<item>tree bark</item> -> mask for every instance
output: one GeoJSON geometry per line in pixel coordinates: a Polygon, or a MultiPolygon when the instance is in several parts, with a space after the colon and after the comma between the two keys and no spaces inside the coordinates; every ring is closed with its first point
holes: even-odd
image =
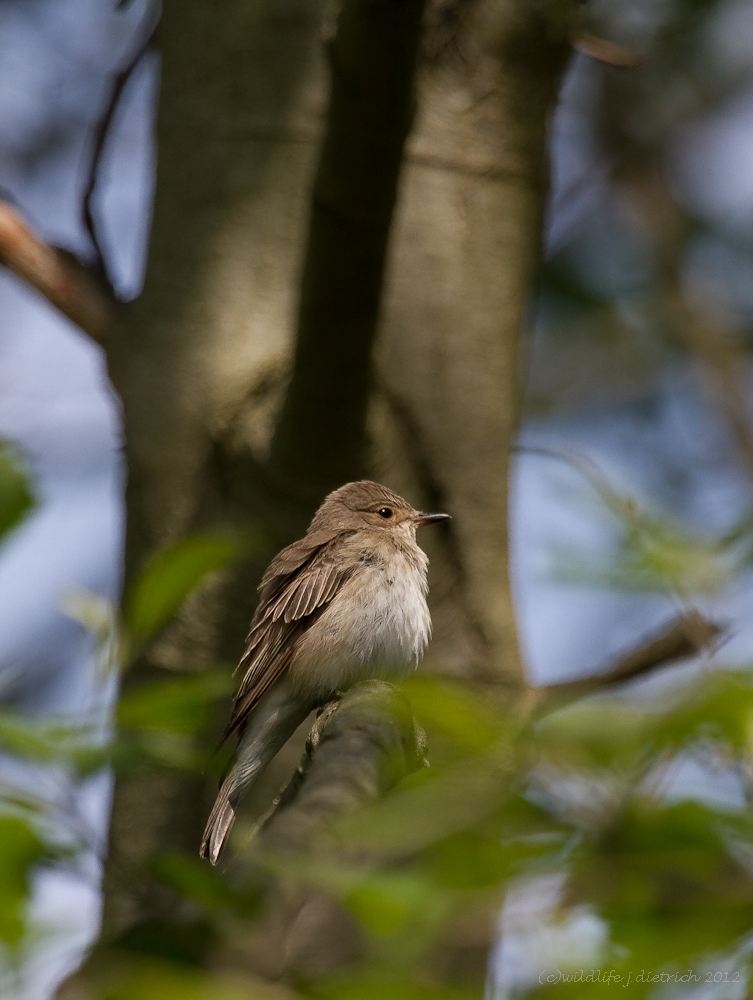
{"type": "Polygon", "coordinates": [[[424,0],[349,0],[340,8],[336,33],[330,45],[331,91],[327,128],[314,185],[308,244],[303,272],[295,352],[290,381],[272,441],[269,465],[272,476],[283,484],[285,492],[302,496],[315,507],[326,493],[351,480],[363,478],[367,471],[366,417],[371,385],[371,356],[376,331],[386,254],[404,145],[412,124],[415,102],[413,82],[424,0]]]}
{"type": "MultiPolygon", "coordinates": [[[[136,301],[121,306],[106,347],[111,378],[122,402],[128,474],[126,588],[150,552],[188,531],[231,523],[245,525],[257,512],[227,501],[213,459],[213,440],[227,424],[262,368],[287,357],[294,314],[299,250],[305,235],[306,200],[324,108],[325,78],[320,52],[323,3],[294,0],[208,6],[200,0],[178,3],[167,1],[158,33],[163,62],[158,124],[158,169],[150,253],[144,292],[136,301]]],[[[155,852],[169,848],[195,853],[209,804],[204,781],[151,771],[123,777],[116,782],[105,885],[104,934],[110,938],[151,920],[169,917],[173,901],[150,876],[148,865],[155,852]]],[[[159,642],[124,679],[128,687],[138,686],[169,670],[201,670],[224,653],[236,660],[253,606],[254,586],[241,578],[237,587],[192,604],[173,631],[159,642]]],[[[291,540],[273,535],[272,545],[291,540]]]]}
{"type": "Polygon", "coordinates": [[[525,682],[518,652],[508,572],[508,455],[516,432],[520,398],[517,343],[532,292],[541,246],[543,213],[547,191],[546,128],[567,56],[574,4],[487,2],[455,4],[458,21],[448,43],[443,36],[443,20],[429,28],[426,46],[433,57],[425,59],[420,72],[418,119],[408,149],[378,351],[381,422],[390,428],[377,436],[378,465],[387,477],[413,482],[430,506],[453,514],[439,543],[427,539],[436,568],[434,593],[436,631],[430,657],[440,670],[504,683],[519,691],[525,682]]]}

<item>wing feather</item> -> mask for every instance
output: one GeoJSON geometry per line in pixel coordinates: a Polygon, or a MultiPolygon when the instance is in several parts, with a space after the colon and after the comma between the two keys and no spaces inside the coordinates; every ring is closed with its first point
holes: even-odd
{"type": "Polygon", "coordinates": [[[313,608],[317,607],[323,603],[324,595],[326,591],[329,578],[327,574],[319,573],[317,577],[316,581],[312,582],[312,586],[307,598],[313,608]]]}
{"type": "Polygon", "coordinates": [[[251,623],[245,651],[238,668],[244,672],[236,693],[232,716],[223,736],[223,741],[234,731],[244,726],[246,719],[261,697],[289,666],[299,639],[318,617],[321,611],[356,568],[356,561],[342,558],[341,542],[352,532],[334,534],[322,531],[314,533],[286,548],[271,563],[260,585],[261,599],[251,623]]]}
{"type": "Polygon", "coordinates": [[[331,556],[328,561],[326,557],[314,563],[290,583],[283,596],[276,604],[274,614],[275,619],[282,617],[285,622],[289,623],[311,614],[324,600],[330,599],[338,587],[352,571],[352,565],[334,561],[331,556]],[[325,598],[324,594],[329,594],[330,598],[325,598]]]}

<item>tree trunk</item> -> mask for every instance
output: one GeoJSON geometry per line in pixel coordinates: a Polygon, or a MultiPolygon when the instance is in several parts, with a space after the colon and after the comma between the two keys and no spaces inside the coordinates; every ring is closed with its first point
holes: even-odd
{"type": "Polygon", "coordinates": [[[518,651],[508,574],[507,461],[516,430],[519,405],[518,338],[529,301],[540,251],[543,211],[547,190],[546,127],[565,60],[574,5],[488,2],[457,4],[459,22],[448,42],[442,19],[428,29],[426,57],[420,75],[418,120],[409,146],[397,221],[378,357],[381,420],[390,430],[375,433],[378,466],[387,480],[405,480],[427,505],[453,514],[441,540],[427,539],[436,568],[433,591],[435,634],[429,657],[439,670],[501,682],[517,690],[525,683],[518,651]]]}

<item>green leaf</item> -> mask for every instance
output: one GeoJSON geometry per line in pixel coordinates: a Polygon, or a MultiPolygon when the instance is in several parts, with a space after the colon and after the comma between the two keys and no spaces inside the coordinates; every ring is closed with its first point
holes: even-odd
{"type": "Polygon", "coordinates": [[[224,976],[188,966],[183,963],[152,955],[141,955],[125,949],[106,949],[101,948],[99,954],[98,970],[92,976],[96,989],[91,995],[104,1000],[279,1000],[283,995],[277,985],[239,971],[231,975],[224,976]]]}
{"type": "Polygon", "coordinates": [[[562,837],[553,832],[512,838],[503,842],[498,839],[483,835],[473,830],[466,830],[435,845],[430,857],[434,877],[437,883],[451,889],[466,890],[478,889],[502,883],[507,878],[520,872],[527,862],[539,860],[562,850],[562,837]]]}
{"type": "Polygon", "coordinates": [[[732,947],[749,932],[753,921],[753,907],[749,904],[723,905],[712,899],[697,907],[678,908],[667,912],[610,915],[614,940],[626,947],[635,955],[640,955],[647,967],[659,968],[670,963],[684,962],[693,957],[732,947]]]}
{"type": "Polygon", "coordinates": [[[537,729],[538,747],[553,766],[618,767],[643,755],[655,730],[663,721],[662,717],[655,719],[631,705],[594,698],[581,701],[556,711],[540,720],[537,729]]]}
{"type": "Polygon", "coordinates": [[[0,441],[0,539],[21,522],[30,511],[34,503],[27,475],[23,472],[20,462],[11,447],[5,442],[0,441]]]}
{"type": "Polygon", "coordinates": [[[404,930],[411,924],[434,923],[444,914],[449,898],[435,888],[430,880],[415,872],[370,872],[343,900],[359,922],[377,937],[390,937],[404,930]]]}
{"type": "Polygon", "coordinates": [[[233,686],[231,671],[217,669],[194,675],[173,677],[167,680],[145,686],[123,696],[118,707],[118,721],[121,726],[136,729],[148,729],[167,730],[179,733],[192,733],[200,731],[205,725],[211,712],[213,701],[231,693],[233,686]]]}
{"type": "Polygon", "coordinates": [[[260,892],[241,892],[230,885],[216,868],[211,867],[199,859],[175,853],[161,855],[156,861],[153,867],[158,877],[185,897],[194,900],[210,912],[229,912],[242,917],[248,917],[258,912],[261,902],[260,892]]]}
{"type": "Polygon", "coordinates": [[[402,690],[406,695],[417,718],[430,730],[435,730],[450,738],[455,746],[466,752],[482,752],[505,738],[515,734],[514,724],[502,705],[471,691],[468,686],[448,680],[425,677],[412,677],[403,683],[402,690]]]}
{"type": "Polygon", "coordinates": [[[481,821],[500,808],[510,797],[509,775],[502,762],[490,762],[474,757],[461,767],[454,767],[438,774],[433,767],[425,779],[416,785],[399,787],[378,802],[369,804],[336,820],[332,826],[350,849],[372,853],[377,856],[395,859],[408,856],[481,821]]]}
{"type": "Polygon", "coordinates": [[[119,737],[113,748],[113,763],[116,771],[123,774],[144,768],[160,768],[199,773],[208,765],[207,752],[199,746],[192,735],[159,728],[145,728],[134,731],[127,731],[119,737]]]}
{"type": "Polygon", "coordinates": [[[456,986],[428,985],[396,977],[394,971],[391,977],[389,969],[382,969],[383,978],[375,976],[373,968],[367,967],[364,978],[319,979],[312,984],[310,995],[318,1000],[399,1000],[480,1000],[478,990],[456,986]]]}
{"type": "Polygon", "coordinates": [[[629,592],[648,592],[690,594],[714,594],[729,582],[737,568],[734,554],[719,544],[672,531],[667,526],[643,518],[624,534],[618,552],[608,556],[586,552],[565,546],[553,547],[551,578],[556,582],[589,587],[607,588],[629,592]]]}
{"type": "Polygon", "coordinates": [[[101,724],[86,717],[73,717],[67,716],[46,718],[7,709],[0,709],[0,748],[21,757],[44,762],[56,762],[74,765],[81,776],[98,769],[106,763],[109,749],[101,743],[101,724]]]}
{"type": "Polygon", "coordinates": [[[25,932],[24,906],[27,897],[29,876],[32,866],[52,856],[50,848],[43,843],[27,823],[18,818],[10,816],[0,816],[0,939],[10,945],[18,944],[25,932]]]}
{"type": "Polygon", "coordinates": [[[184,538],[154,556],[142,571],[127,602],[126,623],[133,635],[140,639],[150,638],[175,615],[191,592],[212,572],[225,567],[241,559],[251,551],[252,543],[248,536],[237,533],[217,533],[184,538]]]}

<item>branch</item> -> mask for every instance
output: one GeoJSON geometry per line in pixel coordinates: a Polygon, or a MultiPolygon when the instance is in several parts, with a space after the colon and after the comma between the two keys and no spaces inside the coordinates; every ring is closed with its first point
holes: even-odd
{"type": "MultiPolygon", "coordinates": [[[[316,830],[338,815],[379,798],[422,763],[426,748],[425,735],[413,718],[409,704],[399,690],[385,681],[369,680],[350,689],[339,702],[331,702],[322,709],[310,733],[303,758],[295,774],[256,829],[263,847],[299,851],[310,845],[316,830]]],[[[532,690],[538,705],[572,701],[613,684],[647,674],[669,662],[694,655],[721,639],[725,628],[694,611],[677,616],[646,641],[631,650],[600,675],[532,690]]]]}
{"type": "Polygon", "coordinates": [[[97,272],[99,277],[112,291],[113,285],[108,273],[104,255],[97,236],[93,208],[93,202],[102,156],[107,138],[124,90],[139,63],[150,48],[160,15],[160,4],[156,3],[146,12],[142,37],[127,65],[115,77],[109,99],[94,130],[92,155],[83,196],[83,220],[97,257],[97,272]]]}
{"type": "Polygon", "coordinates": [[[423,762],[426,748],[425,735],[413,718],[409,703],[399,690],[386,681],[370,680],[358,684],[349,690],[339,702],[331,702],[321,711],[309,736],[303,759],[292,779],[257,828],[262,847],[278,850],[301,850],[309,846],[316,832],[329,821],[367,802],[379,799],[405,776],[418,769],[423,762]]]}
{"type": "Polygon", "coordinates": [[[614,684],[644,675],[672,661],[697,655],[701,651],[711,647],[724,636],[725,626],[705,618],[697,612],[693,611],[678,616],[666,624],[651,637],[631,650],[615,662],[604,672],[591,677],[536,689],[537,700],[546,702],[571,701],[614,684]]]}
{"type": "Polygon", "coordinates": [[[600,37],[584,32],[572,41],[572,46],[575,50],[596,60],[615,67],[624,68],[632,68],[639,65],[645,61],[645,57],[635,49],[614,43],[600,37]]]}
{"type": "Polygon", "coordinates": [[[104,342],[111,320],[113,300],[88,270],[70,252],[46,244],[30,229],[19,213],[6,202],[0,201],[0,263],[34,287],[50,302],[99,344],[104,342]]]}

